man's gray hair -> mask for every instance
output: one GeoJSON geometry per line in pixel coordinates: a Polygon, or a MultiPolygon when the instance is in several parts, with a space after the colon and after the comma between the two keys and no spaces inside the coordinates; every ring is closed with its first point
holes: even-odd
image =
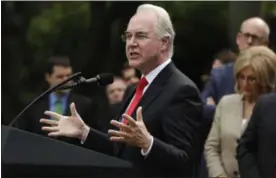
{"type": "Polygon", "coordinates": [[[165,37],[169,37],[169,57],[170,59],[173,55],[173,47],[175,35],[175,32],[169,15],[167,11],[163,8],[155,5],[149,4],[143,4],[138,7],[136,13],[144,12],[147,11],[155,13],[155,14],[157,18],[157,22],[156,26],[157,34],[159,37],[160,38],[165,37]]]}

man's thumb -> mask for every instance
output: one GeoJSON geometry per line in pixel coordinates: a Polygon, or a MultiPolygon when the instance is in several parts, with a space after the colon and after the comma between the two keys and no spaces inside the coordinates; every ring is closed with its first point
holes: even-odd
{"type": "Polygon", "coordinates": [[[70,109],[72,116],[78,116],[77,110],[76,110],[74,102],[70,104],[70,109]]]}
{"type": "Polygon", "coordinates": [[[143,122],[142,109],[141,105],[140,108],[139,106],[136,112],[136,120],[142,122],[143,122]]]}

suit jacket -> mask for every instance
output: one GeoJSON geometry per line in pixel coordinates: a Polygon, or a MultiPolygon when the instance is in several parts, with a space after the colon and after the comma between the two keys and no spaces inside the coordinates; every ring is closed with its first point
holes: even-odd
{"type": "MultiPolygon", "coordinates": [[[[49,110],[49,96],[47,95],[30,108],[28,112],[18,121],[17,127],[24,130],[44,136],[47,136],[47,133],[41,130],[43,125],[38,121],[42,118],[49,118],[48,116],[44,115],[44,111],[49,110]]],[[[90,126],[97,129],[98,128],[95,115],[96,113],[96,109],[95,105],[92,101],[92,100],[84,96],[77,94],[72,93],[70,92],[66,102],[67,104],[66,109],[64,115],[71,115],[69,105],[73,102],[75,102],[76,108],[78,112],[82,117],[85,123],[86,123],[90,126]]],[[[70,142],[72,141],[68,141],[73,139],[71,139],[62,138],[59,140],[64,140],[70,142]]]]}
{"type": "Polygon", "coordinates": [[[97,117],[101,119],[98,119],[98,126],[100,131],[105,133],[109,130],[110,126],[110,122],[112,119],[116,119],[120,111],[122,103],[121,102],[119,103],[113,104],[109,104],[107,103],[100,107],[99,112],[97,113],[101,114],[97,117]]]}
{"type": "Polygon", "coordinates": [[[211,74],[210,80],[207,83],[202,93],[201,92],[201,96],[204,102],[206,102],[206,100],[208,97],[212,97],[215,101],[217,104],[223,96],[228,94],[232,94],[235,92],[234,88],[235,84],[234,73],[234,68],[233,70],[234,63],[228,63],[230,64],[223,65],[223,66],[218,68],[212,69],[211,74]]]}
{"type": "MultiPolygon", "coordinates": [[[[137,171],[137,173],[146,176],[171,176],[191,177],[194,172],[194,151],[196,143],[196,138],[202,116],[202,105],[199,92],[197,88],[193,82],[176,68],[173,63],[169,63],[158,75],[150,85],[144,94],[139,104],[143,109],[142,111],[144,122],[148,130],[154,138],[152,149],[145,159],[141,154],[141,149],[136,147],[110,142],[107,135],[91,129],[84,144],[85,147],[121,158],[132,162],[137,171]]],[[[119,119],[129,104],[134,94],[135,87],[127,96],[119,115],[117,119],[119,119]]],[[[136,111],[134,111],[132,117],[136,118],[136,111]]]]}
{"type": "Polygon", "coordinates": [[[275,178],[276,174],[276,93],[273,93],[262,96],[256,104],[252,114],[251,119],[245,131],[240,140],[239,145],[237,149],[237,157],[239,165],[240,172],[241,178],[275,178]]]}
{"type": "Polygon", "coordinates": [[[236,158],[236,151],[237,141],[240,137],[243,130],[242,124],[243,110],[243,102],[242,95],[236,94],[227,95],[222,98],[217,107],[213,124],[205,145],[205,156],[208,170],[209,174],[209,177],[217,177],[222,175],[226,175],[229,177],[239,177],[238,170],[238,164],[236,158]]]}

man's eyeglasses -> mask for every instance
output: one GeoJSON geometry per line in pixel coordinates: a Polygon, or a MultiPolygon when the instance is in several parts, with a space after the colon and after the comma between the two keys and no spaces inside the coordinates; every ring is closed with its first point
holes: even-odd
{"type": "Polygon", "coordinates": [[[253,43],[257,43],[262,42],[265,40],[263,37],[260,37],[254,34],[248,33],[240,32],[243,36],[244,37],[247,39],[251,38],[253,43]]]}
{"type": "Polygon", "coordinates": [[[144,32],[135,32],[137,33],[124,32],[126,33],[122,35],[122,38],[123,42],[127,42],[129,41],[134,37],[135,40],[141,41],[145,39],[149,38],[149,37],[148,33],[144,32]]]}

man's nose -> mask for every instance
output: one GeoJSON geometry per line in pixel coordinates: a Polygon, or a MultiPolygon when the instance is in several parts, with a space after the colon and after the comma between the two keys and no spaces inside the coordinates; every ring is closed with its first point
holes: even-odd
{"type": "Polygon", "coordinates": [[[247,40],[247,43],[250,45],[252,45],[253,41],[252,37],[250,35],[247,40]]]}
{"type": "Polygon", "coordinates": [[[135,37],[136,36],[132,36],[127,42],[127,45],[130,46],[137,46],[137,41],[135,37]]]}

